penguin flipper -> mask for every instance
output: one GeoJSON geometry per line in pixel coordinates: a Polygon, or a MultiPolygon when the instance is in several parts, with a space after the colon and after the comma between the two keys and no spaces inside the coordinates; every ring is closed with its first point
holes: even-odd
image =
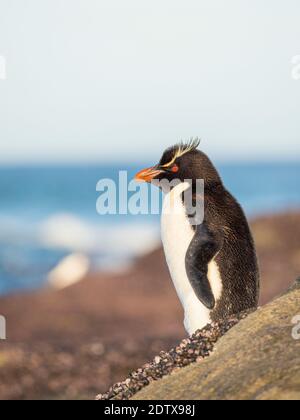
{"type": "Polygon", "coordinates": [[[208,265],[219,251],[221,247],[220,245],[220,241],[212,231],[208,227],[205,222],[196,227],[196,233],[187,251],[185,260],[187,276],[194,291],[201,303],[211,310],[215,307],[216,302],[208,278],[208,265]]]}

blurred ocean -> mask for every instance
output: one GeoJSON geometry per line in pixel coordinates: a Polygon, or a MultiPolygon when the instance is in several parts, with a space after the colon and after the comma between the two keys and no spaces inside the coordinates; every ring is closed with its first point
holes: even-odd
{"type": "MultiPolygon", "coordinates": [[[[94,270],[116,269],[126,266],[131,259],[155,247],[159,239],[159,216],[99,216],[96,211],[96,201],[99,195],[95,187],[100,178],[118,179],[118,170],[129,170],[129,180],[141,167],[127,166],[123,164],[119,166],[61,167],[0,168],[0,295],[21,289],[32,289],[40,287],[46,283],[48,273],[65,257],[77,252],[82,253],[88,257],[94,270]]],[[[300,163],[276,164],[234,164],[218,165],[226,186],[239,199],[249,217],[259,214],[291,209],[300,207],[300,163]]]]}

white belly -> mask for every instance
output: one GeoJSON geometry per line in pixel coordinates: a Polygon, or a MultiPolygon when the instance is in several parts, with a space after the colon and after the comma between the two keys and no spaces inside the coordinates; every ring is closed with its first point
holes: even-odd
{"type": "MultiPolygon", "coordinates": [[[[211,322],[209,309],[204,306],[196,296],[187,276],[185,265],[185,258],[187,250],[194,236],[194,232],[187,218],[181,197],[182,192],[189,187],[189,183],[182,183],[173,189],[170,193],[165,196],[161,222],[162,240],[167,261],[172,279],[178,295],[183,307],[185,315],[184,324],[187,331],[190,335],[197,330],[202,328],[211,322]]],[[[214,261],[209,264],[209,271],[208,275],[215,298],[218,299],[221,293],[221,280],[217,265],[214,261]]]]}

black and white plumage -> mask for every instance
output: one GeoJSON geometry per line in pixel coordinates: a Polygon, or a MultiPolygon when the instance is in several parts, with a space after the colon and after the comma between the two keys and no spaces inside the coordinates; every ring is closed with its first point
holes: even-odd
{"type": "Polygon", "coordinates": [[[242,311],[257,306],[259,293],[259,272],[254,243],[244,212],[236,200],[225,188],[217,171],[207,156],[197,149],[199,141],[192,141],[187,144],[182,144],[174,146],[165,151],[158,165],[140,172],[136,178],[147,182],[178,179],[180,181],[165,195],[161,221],[162,239],[167,262],[174,285],[184,310],[184,324],[188,333],[192,334],[197,330],[214,321],[242,311]],[[192,194],[192,199],[194,203],[202,201],[204,206],[204,219],[200,224],[194,225],[191,221],[191,214],[184,198],[187,193],[192,194]],[[197,194],[193,184],[197,179],[204,180],[204,194],[197,194]]]}

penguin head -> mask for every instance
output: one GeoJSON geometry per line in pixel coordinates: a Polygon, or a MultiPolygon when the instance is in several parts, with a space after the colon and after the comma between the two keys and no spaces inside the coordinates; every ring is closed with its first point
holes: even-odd
{"type": "Polygon", "coordinates": [[[170,182],[177,180],[184,182],[190,180],[194,181],[198,179],[204,180],[205,184],[220,184],[222,181],[217,171],[208,157],[202,152],[197,149],[200,143],[200,139],[194,139],[187,143],[181,143],[168,148],[163,154],[158,164],[150,168],[145,169],[136,174],[135,178],[137,181],[152,182],[166,180],[170,182]]]}

